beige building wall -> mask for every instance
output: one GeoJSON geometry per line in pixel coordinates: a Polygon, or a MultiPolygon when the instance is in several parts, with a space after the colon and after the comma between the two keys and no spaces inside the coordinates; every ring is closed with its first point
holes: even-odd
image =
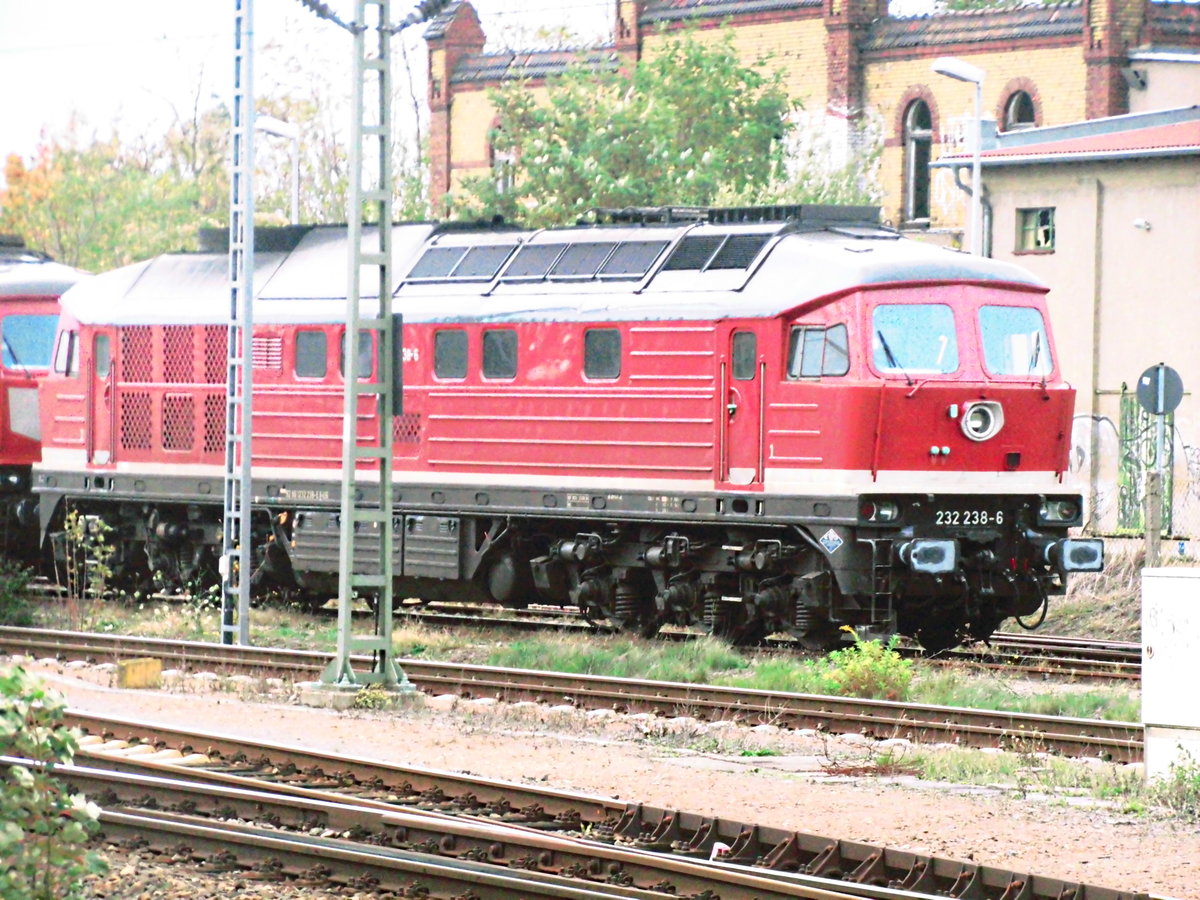
{"type": "Polygon", "coordinates": [[[992,256],[1021,264],[1051,285],[1049,301],[1061,371],[1078,390],[1071,468],[1073,484],[1092,495],[1095,527],[1112,534],[1121,528],[1121,485],[1119,475],[1122,391],[1134,392],[1143,370],[1162,361],[1179,371],[1186,394],[1174,417],[1173,524],[1176,533],[1200,540],[1200,292],[1200,158],[1194,156],[1175,159],[1145,159],[1096,163],[984,167],[984,183],[992,204],[992,256]],[[1053,253],[1021,253],[1015,250],[1018,209],[1054,207],[1056,248],[1053,253]]]}
{"type": "Polygon", "coordinates": [[[1130,113],[1136,113],[1164,109],[1178,108],[1200,103],[1200,59],[1172,60],[1173,54],[1163,54],[1165,58],[1133,59],[1129,68],[1141,74],[1145,87],[1133,87],[1130,91],[1130,113]]]}

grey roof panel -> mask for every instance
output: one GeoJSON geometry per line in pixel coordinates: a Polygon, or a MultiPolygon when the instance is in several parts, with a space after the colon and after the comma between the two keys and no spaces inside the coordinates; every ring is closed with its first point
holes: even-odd
{"type": "Polygon", "coordinates": [[[865,52],[933,45],[1002,41],[1031,38],[1080,35],[1083,28],[1083,12],[1080,0],[1069,0],[1056,4],[950,12],[907,18],[880,18],[872,24],[862,46],[865,52]]]}

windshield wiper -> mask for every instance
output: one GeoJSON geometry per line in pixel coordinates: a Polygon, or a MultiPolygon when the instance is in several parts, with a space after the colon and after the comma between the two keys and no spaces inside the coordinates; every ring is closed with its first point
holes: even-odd
{"type": "Polygon", "coordinates": [[[28,379],[33,380],[33,375],[25,365],[21,361],[13,346],[6,335],[0,335],[4,347],[13,361],[15,367],[19,367],[28,379]]]}
{"type": "Polygon", "coordinates": [[[897,361],[888,343],[881,330],[877,328],[876,335],[879,339],[887,360],[891,368],[901,372],[909,386],[913,386],[913,381],[897,361]]]}
{"type": "Polygon", "coordinates": [[[1034,346],[1031,357],[1028,374],[1033,374],[1037,368],[1040,359],[1041,343],[1040,331],[1036,331],[1035,336],[1034,346]]]}

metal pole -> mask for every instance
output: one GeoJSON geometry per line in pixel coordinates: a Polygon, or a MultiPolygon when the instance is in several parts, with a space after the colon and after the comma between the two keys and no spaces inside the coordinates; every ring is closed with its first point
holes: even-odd
{"type": "Polygon", "coordinates": [[[974,121],[972,175],[971,236],[972,254],[982,256],[982,212],[981,179],[982,107],[982,81],[976,81],[975,86],[974,121]]]}
{"type": "Polygon", "coordinates": [[[292,168],[291,175],[292,183],[291,224],[296,225],[300,224],[299,203],[300,183],[299,178],[300,156],[300,142],[298,130],[292,141],[292,168]]]}

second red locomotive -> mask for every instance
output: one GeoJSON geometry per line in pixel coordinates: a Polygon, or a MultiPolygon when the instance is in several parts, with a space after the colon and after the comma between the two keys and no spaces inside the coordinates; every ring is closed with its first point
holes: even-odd
{"type": "MultiPolygon", "coordinates": [[[[783,631],[815,647],[836,645],[844,625],[866,635],[909,633],[931,649],[990,634],[1005,617],[1035,615],[1073,572],[1101,568],[1103,544],[1068,534],[1082,522],[1080,496],[1063,489],[1074,394],[1058,372],[1042,286],[1019,268],[903,239],[861,210],[797,206],[775,220],[745,211],[668,211],[605,225],[537,231],[396,226],[397,310],[403,313],[403,413],[382,426],[395,428],[396,596],[562,603],[647,634],[666,624],[699,627],[744,641],[783,631]]],[[[112,526],[118,575],[183,583],[214,577],[221,539],[227,295],[223,254],[176,254],[104,274],[70,290],[42,412],[45,449],[36,477],[44,529],[54,532],[68,503],[112,526]]],[[[336,586],[343,372],[373,377],[375,349],[363,334],[345,359],[345,229],[293,230],[296,245],[257,255],[253,458],[259,581],[326,599],[336,586]]],[[[359,410],[363,428],[378,427],[372,399],[359,410]]]]}

